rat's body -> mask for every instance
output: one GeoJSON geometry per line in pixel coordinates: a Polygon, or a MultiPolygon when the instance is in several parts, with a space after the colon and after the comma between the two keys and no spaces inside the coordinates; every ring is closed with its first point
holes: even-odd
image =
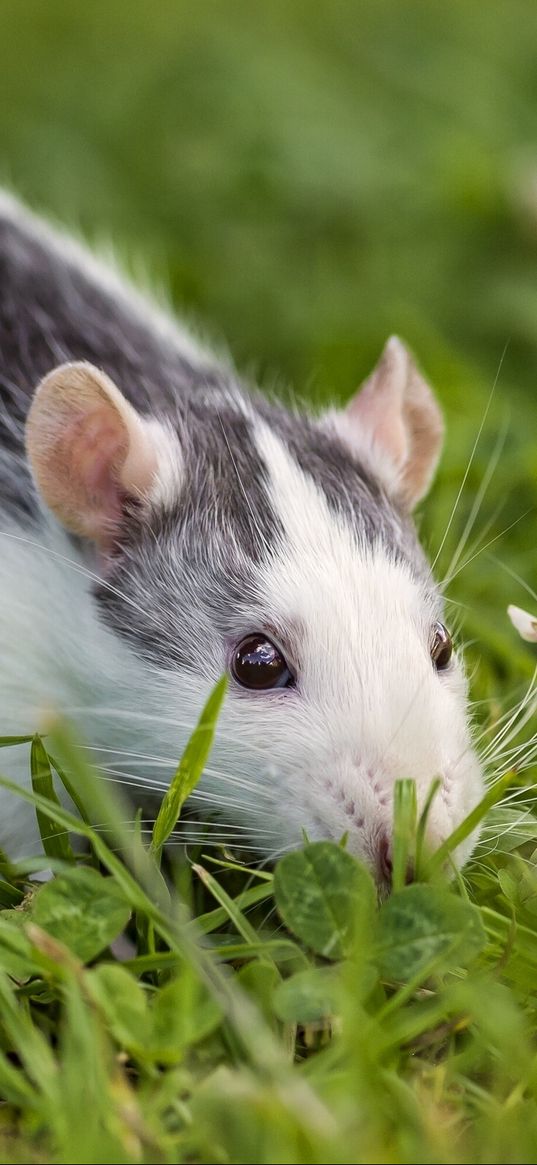
{"type": "MultiPolygon", "coordinates": [[[[443,608],[408,513],[427,486],[438,452],[441,428],[437,406],[399,341],[392,341],[374,375],[346,412],[312,420],[244,391],[235,374],[75,245],[58,238],[6,196],[0,209],[0,734],[33,732],[49,707],[73,718],[105,767],[128,775],[130,784],[166,783],[211,686],[232,663],[230,685],[211,761],[199,787],[198,807],[222,817],[221,837],[247,840],[267,854],[300,842],[304,828],[310,838],[348,834],[350,848],[374,866],[385,865],[394,779],[415,776],[421,803],[435,775],[444,780],[431,814],[431,842],[444,838],[481,796],[481,773],[469,741],[464,680],[456,662],[437,674],[430,659],[432,630],[439,625],[443,608]],[[269,690],[249,690],[236,681],[253,670],[237,646],[258,632],[288,667],[269,690]]],[[[0,791],[0,845],[17,858],[39,849],[31,807],[0,791]]],[[[27,755],[4,750],[0,768],[28,786],[27,755]]],[[[266,665],[266,646],[254,650],[254,673],[266,665]]]]}

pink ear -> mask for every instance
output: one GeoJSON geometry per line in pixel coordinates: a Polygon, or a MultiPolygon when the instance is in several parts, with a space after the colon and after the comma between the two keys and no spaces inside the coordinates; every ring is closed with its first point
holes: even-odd
{"type": "Polygon", "coordinates": [[[411,509],[427,491],[437,464],[443,437],[443,422],[441,412],[430,388],[420,373],[409,351],[398,337],[393,336],[387,342],[377,366],[344,411],[336,417],[337,430],[346,442],[359,453],[365,454],[387,486],[405,506],[411,509]]]}
{"type": "Polygon", "coordinates": [[[153,430],[150,424],[142,419],[107,376],[88,363],[72,363],[57,368],[42,381],[35,394],[27,421],[26,436],[27,452],[36,483],[45,502],[69,530],[93,539],[104,547],[117,529],[126,496],[143,497],[151,486],[157,467],[157,454],[153,430]]]}

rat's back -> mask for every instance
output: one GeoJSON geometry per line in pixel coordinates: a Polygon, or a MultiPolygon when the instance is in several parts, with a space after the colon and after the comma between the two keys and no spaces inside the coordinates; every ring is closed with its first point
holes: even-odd
{"type": "Polygon", "coordinates": [[[184,329],[123,280],[114,268],[102,263],[81,245],[38,219],[9,194],[0,193],[0,515],[25,520],[37,514],[37,503],[24,452],[24,425],[36,385],[53,368],[63,362],[85,360],[104,370],[142,414],[162,415],[175,410],[177,401],[206,386],[226,387],[227,375],[184,329]]]}

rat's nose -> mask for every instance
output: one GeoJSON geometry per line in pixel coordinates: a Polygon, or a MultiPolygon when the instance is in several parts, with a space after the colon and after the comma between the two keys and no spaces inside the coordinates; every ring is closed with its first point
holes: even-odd
{"type": "Polygon", "coordinates": [[[379,840],[377,860],[380,879],[384,882],[391,884],[393,870],[392,851],[391,842],[389,836],[383,832],[379,840]]]}

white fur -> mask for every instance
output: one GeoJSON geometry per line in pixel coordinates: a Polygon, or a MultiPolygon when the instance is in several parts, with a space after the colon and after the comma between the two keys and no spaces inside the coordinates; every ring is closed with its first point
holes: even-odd
{"type": "MultiPolygon", "coordinates": [[[[170,761],[160,779],[168,780],[206,694],[207,684],[175,682],[143,662],[99,620],[90,590],[94,578],[82,561],[73,556],[72,544],[52,518],[35,541],[31,534],[14,527],[2,530],[0,565],[0,637],[3,663],[0,678],[1,735],[24,735],[45,729],[52,713],[64,713],[72,719],[84,741],[97,749],[121,756],[124,750],[152,753],[157,747],[170,761]],[[170,721],[164,731],[155,724],[169,713],[170,721]]],[[[0,844],[14,859],[40,851],[33,808],[15,796],[0,791],[0,844]]],[[[30,787],[28,747],[18,746],[0,752],[0,772],[26,788],[30,787]]],[[[139,765],[132,772],[146,774],[147,766],[139,765]]]]}
{"type": "Polygon", "coordinates": [[[184,478],[184,467],[181,449],[176,435],[170,423],[165,420],[153,420],[144,418],[144,424],[157,455],[157,470],[151,486],[150,497],[153,504],[167,508],[171,507],[174,501],[180,494],[184,478]]]}

